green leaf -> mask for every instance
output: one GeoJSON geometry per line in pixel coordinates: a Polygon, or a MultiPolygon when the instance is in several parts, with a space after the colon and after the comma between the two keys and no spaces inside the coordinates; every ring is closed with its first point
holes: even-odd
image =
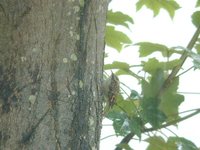
{"type": "Polygon", "coordinates": [[[114,12],[111,10],[109,10],[107,14],[107,23],[110,23],[116,25],[121,25],[127,27],[125,28],[129,28],[128,23],[129,23],[133,24],[133,20],[132,17],[129,16],[121,12],[117,11],[118,12],[114,12]]]}
{"type": "Polygon", "coordinates": [[[161,4],[161,7],[165,9],[169,14],[171,18],[173,18],[176,10],[178,10],[180,7],[176,1],[172,0],[163,0],[158,2],[162,3],[161,4]]]}
{"type": "Polygon", "coordinates": [[[127,44],[131,44],[132,42],[127,35],[120,31],[117,31],[114,26],[109,26],[108,24],[106,27],[106,35],[105,40],[107,45],[119,51],[120,52],[123,46],[127,44]]]}
{"type": "Polygon", "coordinates": [[[143,66],[144,71],[145,71],[151,74],[153,73],[158,69],[162,69],[163,67],[162,63],[160,63],[156,58],[152,58],[150,59],[146,62],[142,62],[142,63],[144,67],[143,66]]]}
{"type": "Polygon", "coordinates": [[[127,144],[117,144],[117,148],[118,147],[124,150],[134,150],[127,144]]]}
{"type": "Polygon", "coordinates": [[[154,16],[157,16],[160,10],[159,3],[158,4],[157,0],[152,0],[154,1],[150,0],[139,0],[136,4],[136,10],[138,11],[139,10],[144,6],[145,6],[150,9],[154,12],[154,16]]]}
{"type": "Polygon", "coordinates": [[[141,137],[143,126],[143,122],[141,118],[137,117],[134,117],[130,119],[129,122],[131,131],[136,134],[139,138],[140,140],[141,138],[141,137]]]}
{"type": "Polygon", "coordinates": [[[195,11],[197,12],[193,13],[192,18],[192,23],[198,28],[200,24],[200,11],[195,11]]]}
{"type": "Polygon", "coordinates": [[[134,90],[131,90],[130,99],[131,99],[135,100],[133,99],[138,98],[140,97],[138,92],[134,90]]]}
{"type": "Polygon", "coordinates": [[[133,77],[139,80],[143,79],[144,78],[140,76],[129,69],[130,70],[120,69],[115,73],[117,76],[122,75],[128,75],[133,77]]]}
{"type": "Polygon", "coordinates": [[[125,70],[129,70],[130,67],[129,64],[128,64],[124,62],[115,61],[111,64],[108,64],[104,65],[104,70],[117,69],[125,70]]]}
{"type": "Polygon", "coordinates": [[[153,97],[156,97],[158,94],[160,90],[163,85],[165,79],[164,78],[164,71],[161,69],[157,69],[153,75],[152,73],[151,82],[150,80],[150,85],[151,91],[153,95],[153,97]]]}
{"type": "Polygon", "coordinates": [[[179,94],[177,94],[178,84],[179,84],[179,80],[177,77],[164,92],[161,97],[161,102],[159,108],[164,112],[168,119],[167,119],[168,121],[172,120],[177,119],[179,118],[178,111],[178,109],[180,105],[184,100],[184,96],[179,94]]]}
{"type": "Polygon", "coordinates": [[[195,68],[200,68],[200,54],[196,53],[195,53],[192,51],[186,50],[188,51],[188,55],[193,59],[193,63],[195,68]]]}
{"type": "Polygon", "coordinates": [[[181,150],[198,150],[198,147],[192,142],[182,137],[170,137],[169,136],[168,141],[174,142],[177,146],[177,147],[181,147],[181,150]]]}
{"type": "Polygon", "coordinates": [[[179,94],[165,94],[162,99],[161,101],[160,108],[165,114],[166,115],[168,119],[167,120],[169,121],[174,120],[179,118],[178,111],[178,109],[180,105],[184,100],[184,96],[179,94]]]}
{"type": "Polygon", "coordinates": [[[146,141],[149,143],[149,147],[148,145],[147,150],[177,150],[177,147],[175,143],[173,142],[168,142],[166,143],[164,139],[160,136],[155,136],[151,137],[145,140],[146,141]]]}
{"type": "Polygon", "coordinates": [[[128,120],[127,115],[123,112],[113,110],[109,112],[107,116],[107,118],[113,121],[113,127],[114,129],[116,134],[120,136],[124,136],[128,134],[129,133],[130,133],[129,123],[128,120]]]}
{"type": "Polygon", "coordinates": [[[161,8],[165,9],[169,14],[171,18],[173,18],[176,10],[180,8],[180,7],[176,1],[172,0],[139,0],[136,4],[136,9],[137,11],[141,9],[144,5],[145,6],[153,11],[155,17],[156,16],[159,14],[161,8]]]}
{"type": "Polygon", "coordinates": [[[147,98],[156,97],[159,92],[159,91],[163,84],[164,80],[164,73],[162,69],[159,69],[155,70],[154,75],[153,73],[149,84],[147,81],[143,80],[142,80],[141,84],[142,82],[142,89],[143,97],[147,98]]]}
{"type": "Polygon", "coordinates": [[[166,117],[164,113],[158,109],[158,105],[160,100],[155,98],[144,98],[142,101],[141,107],[142,105],[142,116],[145,121],[150,123],[155,129],[160,127],[159,126],[166,120],[166,117]]]}
{"type": "Polygon", "coordinates": [[[145,71],[151,74],[155,72],[157,69],[170,70],[172,69],[180,63],[180,59],[176,59],[171,61],[165,62],[160,62],[155,58],[151,58],[146,62],[142,62],[142,63],[144,67],[143,66],[144,71],[145,71]]]}
{"type": "Polygon", "coordinates": [[[200,62],[195,60],[193,60],[194,68],[195,69],[200,69],[200,62]]]}
{"type": "Polygon", "coordinates": [[[154,43],[146,42],[142,42],[135,44],[137,45],[141,48],[139,48],[140,57],[145,57],[155,52],[161,52],[164,57],[168,57],[173,53],[169,53],[169,51],[168,47],[167,47],[164,45],[154,43]]]}
{"type": "Polygon", "coordinates": [[[121,101],[117,102],[117,106],[116,107],[122,108],[122,112],[123,110],[127,115],[127,116],[131,117],[129,116],[134,116],[135,115],[137,110],[136,111],[137,106],[135,105],[134,101],[126,100],[121,101]]]}
{"type": "Polygon", "coordinates": [[[186,49],[181,48],[181,50],[178,50],[176,49],[178,48],[180,49],[180,47],[175,47],[169,48],[167,46],[160,44],[148,42],[140,42],[134,45],[138,45],[139,47],[139,51],[140,55],[139,56],[141,57],[145,57],[150,55],[155,52],[159,52],[161,53],[163,57],[169,57],[173,54],[182,54],[182,51],[186,49]]]}
{"type": "Polygon", "coordinates": [[[149,122],[154,128],[158,128],[166,119],[166,115],[159,109],[159,105],[161,100],[158,97],[159,92],[162,87],[165,80],[164,75],[164,73],[162,69],[157,69],[152,75],[151,79],[149,83],[147,81],[143,80],[142,83],[142,88],[143,98],[141,103],[142,111],[142,115],[145,121],[149,122]]]}
{"type": "Polygon", "coordinates": [[[165,147],[165,140],[160,136],[156,136],[148,138],[144,141],[147,141],[149,143],[149,147],[148,145],[147,150],[156,150],[154,149],[159,150],[164,150],[161,148],[165,147]]]}
{"type": "Polygon", "coordinates": [[[142,88],[142,93],[144,97],[153,97],[153,93],[152,92],[150,82],[149,84],[146,80],[142,80],[141,82],[142,88]]]}
{"type": "Polygon", "coordinates": [[[197,0],[196,5],[196,7],[199,7],[200,5],[200,0],[197,0]]]}
{"type": "Polygon", "coordinates": [[[119,70],[115,73],[117,76],[122,75],[132,75],[132,72],[129,70],[119,69],[121,70],[119,70]]]}
{"type": "Polygon", "coordinates": [[[200,44],[199,40],[200,40],[199,38],[195,45],[196,52],[199,54],[200,54],[200,44]]]}

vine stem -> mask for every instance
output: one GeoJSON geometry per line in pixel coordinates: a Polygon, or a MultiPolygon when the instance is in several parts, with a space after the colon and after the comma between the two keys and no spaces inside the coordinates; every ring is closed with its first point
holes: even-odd
{"type": "MultiPolygon", "coordinates": [[[[176,78],[177,74],[183,65],[186,60],[188,56],[188,51],[191,51],[195,44],[198,39],[200,32],[200,25],[199,25],[196,31],[188,44],[186,48],[187,50],[184,51],[180,58],[180,63],[172,69],[172,70],[168,77],[163,84],[158,93],[157,96],[160,97],[165,90],[166,89],[168,88],[171,83],[173,83],[174,79],[176,78]]],[[[165,128],[172,125],[180,122],[200,113],[200,110],[195,111],[195,112],[188,115],[177,120],[174,120],[163,125],[158,128],[159,129],[165,128]]],[[[127,135],[121,140],[120,144],[128,144],[131,139],[132,139],[135,134],[136,133],[132,132],[127,135]]],[[[149,129],[145,129],[141,132],[143,133],[158,130],[154,128],[147,128],[149,129]]],[[[122,150],[122,148],[118,147],[117,146],[115,150],[122,150]]]]}

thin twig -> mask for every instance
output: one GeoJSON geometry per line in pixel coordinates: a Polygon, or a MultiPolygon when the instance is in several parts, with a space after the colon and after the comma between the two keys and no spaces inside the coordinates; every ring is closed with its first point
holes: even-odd
{"type": "Polygon", "coordinates": [[[194,68],[194,66],[191,67],[181,73],[177,75],[178,77],[184,74],[194,68]]]}
{"type": "Polygon", "coordinates": [[[164,128],[167,130],[177,137],[178,137],[178,135],[170,129],[168,128],[164,128]]]}
{"type": "Polygon", "coordinates": [[[200,92],[180,92],[182,91],[176,93],[185,94],[198,94],[199,96],[200,92]]]}
{"type": "Polygon", "coordinates": [[[117,135],[115,134],[111,134],[113,135],[109,135],[104,137],[100,139],[101,141],[108,138],[115,136],[117,135]]]}

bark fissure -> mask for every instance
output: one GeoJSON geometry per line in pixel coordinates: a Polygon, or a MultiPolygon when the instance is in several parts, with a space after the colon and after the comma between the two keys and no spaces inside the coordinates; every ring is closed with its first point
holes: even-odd
{"type": "MultiPolygon", "coordinates": [[[[71,147],[73,149],[91,149],[88,144],[87,140],[88,140],[86,136],[87,136],[88,126],[88,120],[87,113],[89,105],[89,101],[86,96],[87,94],[87,87],[84,84],[84,87],[82,87],[78,86],[77,90],[77,97],[75,101],[76,105],[74,111],[74,115],[72,123],[72,130],[74,135],[72,140],[71,147]]],[[[85,77],[84,77],[86,69],[85,70],[86,65],[87,53],[88,53],[87,48],[88,36],[89,36],[87,32],[89,31],[88,27],[86,26],[88,22],[88,11],[90,4],[91,0],[86,0],[83,7],[81,8],[80,13],[79,31],[80,33],[80,40],[78,44],[78,67],[76,73],[77,81],[79,82],[83,82],[83,85],[84,83],[85,77]]]]}
{"type": "Polygon", "coordinates": [[[60,92],[58,91],[56,78],[57,66],[58,65],[57,62],[57,56],[56,52],[58,43],[58,38],[55,43],[55,49],[53,49],[52,61],[51,66],[51,70],[50,68],[51,72],[50,78],[51,84],[51,90],[49,92],[48,100],[50,100],[52,110],[51,113],[52,111],[51,115],[52,114],[54,130],[55,134],[56,145],[56,149],[59,150],[61,149],[60,135],[59,130],[59,119],[58,121],[59,115],[59,106],[58,102],[59,100],[60,92]]]}
{"type": "Polygon", "coordinates": [[[15,75],[16,71],[15,69],[11,67],[11,68],[5,71],[1,70],[2,74],[0,74],[0,103],[2,104],[0,104],[2,108],[2,113],[8,113],[10,110],[11,104],[12,104],[16,103],[18,98],[17,94],[20,93],[16,90],[18,90],[16,84],[15,75]]]}

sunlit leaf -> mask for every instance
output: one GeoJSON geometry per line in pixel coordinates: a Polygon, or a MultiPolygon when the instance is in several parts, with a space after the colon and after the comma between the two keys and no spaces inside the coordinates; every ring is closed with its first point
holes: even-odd
{"type": "Polygon", "coordinates": [[[148,145],[147,150],[177,150],[176,147],[177,146],[173,143],[174,144],[168,143],[166,143],[164,139],[160,136],[154,136],[152,137],[151,137],[145,140],[146,141],[149,143],[149,147],[148,145]]]}
{"type": "Polygon", "coordinates": [[[129,23],[133,24],[133,20],[132,17],[129,16],[121,12],[117,11],[118,12],[113,12],[113,10],[109,10],[107,14],[107,22],[115,25],[121,25],[126,27],[127,28],[129,27],[128,24],[129,23]]]}
{"type": "Polygon", "coordinates": [[[163,69],[166,70],[171,70],[181,62],[181,60],[179,59],[175,59],[167,62],[162,62],[163,64],[163,69]]]}
{"type": "Polygon", "coordinates": [[[165,140],[160,136],[153,136],[155,137],[151,137],[145,140],[146,141],[149,143],[149,147],[148,145],[147,150],[156,150],[154,149],[159,150],[164,150],[161,148],[165,147],[165,140]]]}
{"type": "Polygon", "coordinates": [[[172,0],[139,0],[136,4],[136,10],[140,10],[143,6],[145,6],[153,11],[155,17],[156,16],[157,16],[160,11],[161,8],[165,9],[169,14],[171,18],[173,18],[176,10],[180,8],[180,7],[176,1],[172,0]]]}
{"type": "Polygon", "coordinates": [[[200,0],[197,0],[196,5],[196,7],[199,7],[200,5],[200,0]]]}
{"type": "Polygon", "coordinates": [[[168,118],[168,120],[173,120],[179,118],[178,111],[178,109],[180,105],[184,100],[184,96],[179,94],[170,94],[166,93],[166,95],[165,93],[161,101],[160,108],[165,114],[168,118]]]}
{"type": "Polygon", "coordinates": [[[119,76],[120,75],[131,75],[131,74],[130,70],[121,69],[115,72],[115,74],[119,76]]]}
{"type": "Polygon", "coordinates": [[[105,40],[107,45],[119,51],[121,51],[122,47],[127,44],[131,44],[132,42],[128,36],[124,33],[120,31],[116,30],[114,26],[111,26],[107,25],[106,28],[106,35],[105,40]]]}
{"type": "Polygon", "coordinates": [[[158,4],[157,0],[151,1],[153,0],[139,0],[136,4],[136,10],[138,11],[139,10],[144,6],[145,6],[150,9],[154,12],[154,16],[158,15],[158,14],[160,10],[159,3],[158,4]]]}
{"type": "Polygon", "coordinates": [[[147,150],[177,150],[177,147],[175,143],[173,142],[165,142],[165,140],[160,136],[154,136],[152,137],[151,137],[145,140],[146,141],[149,143],[149,147],[148,145],[147,150]]]}
{"type": "Polygon", "coordinates": [[[133,102],[135,101],[131,101],[126,100],[118,102],[116,107],[120,107],[118,108],[122,109],[122,111],[126,112],[127,116],[131,116],[135,115],[135,114],[137,110],[136,111],[137,107],[135,103],[133,102]]]}
{"type": "Polygon", "coordinates": [[[173,53],[169,53],[169,51],[168,47],[167,47],[164,45],[154,43],[146,42],[141,42],[136,44],[137,45],[141,48],[139,48],[140,57],[145,57],[155,52],[161,52],[163,56],[168,57],[173,53]]]}
{"type": "Polygon", "coordinates": [[[129,64],[128,64],[124,62],[115,61],[111,64],[105,64],[104,66],[104,70],[117,69],[125,70],[129,70],[130,67],[129,64]]]}
{"type": "Polygon", "coordinates": [[[166,90],[165,88],[165,90],[161,97],[161,102],[159,107],[161,111],[162,110],[168,118],[168,122],[170,120],[173,120],[179,118],[178,111],[178,109],[180,105],[184,100],[184,96],[179,94],[177,94],[177,92],[179,81],[177,77],[170,85],[166,90]]]}
{"type": "Polygon", "coordinates": [[[139,51],[140,55],[138,56],[143,57],[145,57],[151,55],[152,53],[159,52],[161,53],[163,57],[169,57],[173,54],[182,54],[183,52],[183,48],[180,49],[179,47],[175,47],[169,48],[166,46],[161,44],[146,42],[141,42],[134,45],[140,46],[139,47],[139,51]]]}
{"type": "Polygon", "coordinates": [[[197,27],[199,27],[200,23],[200,11],[195,11],[197,12],[193,13],[192,18],[192,23],[197,27]]]}
{"type": "Polygon", "coordinates": [[[152,58],[150,59],[146,62],[142,62],[142,64],[145,66],[143,67],[144,71],[145,71],[151,74],[153,73],[158,69],[162,69],[163,67],[162,63],[160,63],[156,58],[152,58]]]}
{"type": "Polygon", "coordinates": [[[114,73],[119,76],[120,75],[128,75],[133,77],[139,80],[143,79],[144,78],[140,76],[132,71],[133,70],[127,69],[129,70],[125,69],[127,70],[123,69],[120,69],[114,73]]]}
{"type": "Polygon", "coordinates": [[[171,61],[165,62],[159,62],[156,58],[152,58],[150,59],[146,62],[142,62],[142,64],[145,66],[143,67],[144,71],[145,71],[151,74],[155,72],[157,69],[170,70],[172,69],[180,63],[180,59],[176,59],[171,61]]]}
{"type": "Polygon", "coordinates": [[[160,4],[161,2],[161,7],[165,9],[169,14],[171,18],[173,18],[176,10],[178,10],[180,7],[176,1],[172,0],[160,0],[162,1],[159,0],[160,4]]]}

